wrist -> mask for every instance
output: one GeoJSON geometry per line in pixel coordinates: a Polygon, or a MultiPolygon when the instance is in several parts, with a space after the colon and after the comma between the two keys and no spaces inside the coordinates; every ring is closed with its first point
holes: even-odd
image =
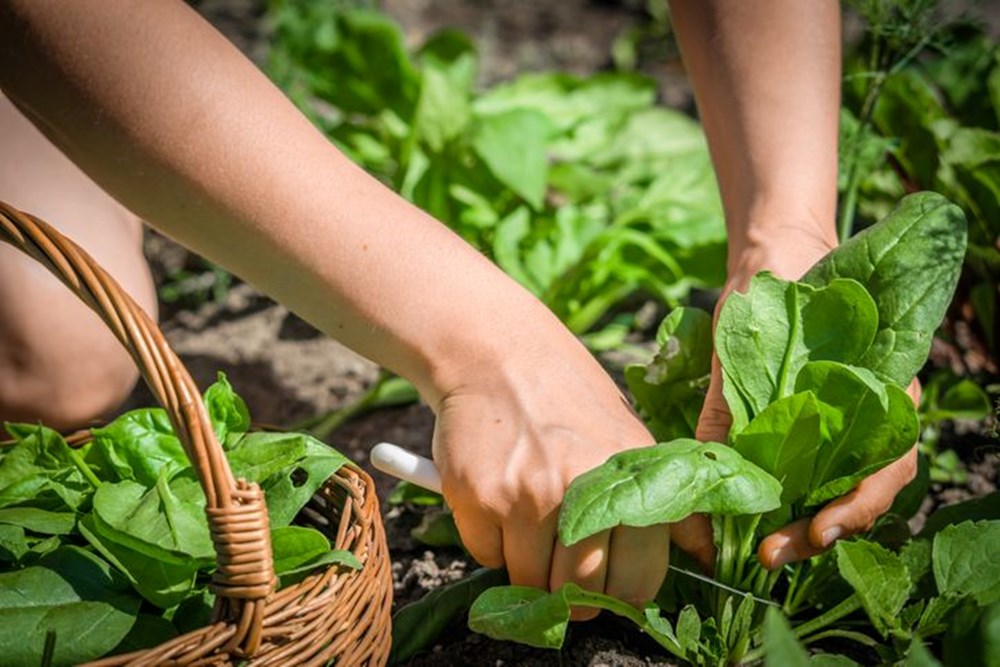
{"type": "Polygon", "coordinates": [[[726,291],[745,289],[753,275],[761,271],[771,271],[780,278],[788,280],[797,280],[820,259],[837,246],[837,240],[833,215],[821,220],[809,213],[793,214],[783,212],[775,214],[758,214],[739,228],[739,232],[731,237],[728,250],[726,291]]]}
{"type": "Polygon", "coordinates": [[[436,413],[446,397],[483,387],[513,382],[520,377],[530,377],[558,353],[567,362],[566,350],[592,362],[590,355],[574,335],[536,298],[513,281],[505,279],[497,282],[489,293],[462,305],[460,315],[441,319],[443,326],[422,342],[417,354],[419,358],[418,378],[412,378],[426,401],[436,413]]]}

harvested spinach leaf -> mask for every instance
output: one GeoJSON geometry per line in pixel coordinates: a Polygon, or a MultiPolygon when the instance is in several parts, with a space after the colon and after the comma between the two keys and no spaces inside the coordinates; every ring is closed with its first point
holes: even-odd
{"type": "Polygon", "coordinates": [[[119,417],[106,426],[92,430],[94,438],[92,449],[97,460],[120,480],[132,480],[147,486],[154,485],[162,470],[168,477],[191,466],[180,442],[174,433],[169,418],[164,409],[151,408],[132,411],[119,417]]]}
{"type": "Polygon", "coordinates": [[[97,658],[114,648],[132,629],[140,601],[131,594],[128,582],[112,570],[106,562],[81,548],[66,546],[43,558],[40,565],[0,574],[0,648],[4,663],[13,667],[34,667],[40,663],[47,633],[53,631],[56,637],[53,665],[71,665],[97,658]]]}
{"type": "Polygon", "coordinates": [[[88,515],[80,521],[78,527],[81,534],[94,549],[127,578],[138,593],[145,599],[160,608],[167,609],[177,604],[187,597],[195,586],[196,577],[200,567],[206,567],[204,563],[191,560],[181,563],[174,560],[165,560],[134,549],[102,536],[97,529],[93,515],[88,515]]]}
{"type": "Polygon", "coordinates": [[[100,536],[128,547],[153,558],[180,565],[189,564],[192,559],[206,564],[214,561],[215,556],[204,511],[205,499],[201,488],[192,472],[184,472],[168,481],[163,473],[152,488],[129,481],[103,484],[94,496],[94,514],[96,531],[100,536]]]}

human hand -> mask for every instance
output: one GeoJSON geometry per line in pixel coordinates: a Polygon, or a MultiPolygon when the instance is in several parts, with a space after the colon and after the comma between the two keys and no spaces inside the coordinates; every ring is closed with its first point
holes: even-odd
{"type": "MultiPolygon", "coordinates": [[[[506,566],[512,583],[553,590],[570,581],[587,589],[608,594],[640,606],[654,597],[666,574],[669,550],[669,528],[664,525],[641,528],[621,527],[595,535],[567,548],[557,537],[557,514],[566,489],[572,480],[621,450],[653,444],[653,439],[635,415],[611,379],[581,344],[563,329],[543,326],[547,330],[530,349],[513,347],[500,360],[468,368],[460,385],[445,394],[438,404],[433,454],[442,478],[443,493],[452,511],[465,546],[476,560],[487,567],[506,566]]],[[[573,620],[584,620],[597,616],[597,610],[573,610],[573,620]]]]}
{"type": "MultiPolygon", "coordinates": [[[[796,521],[765,538],[757,551],[764,568],[775,569],[789,563],[809,558],[829,548],[834,541],[870,529],[876,519],[890,508],[895,497],[916,473],[917,450],[915,446],[907,455],[865,479],[851,492],[827,505],[817,515],[796,521]]],[[[756,272],[767,270],[784,279],[797,280],[817,261],[834,247],[833,243],[813,234],[804,234],[793,228],[788,228],[768,242],[767,247],[756,246],[745,249],[730,270],[728,279],[716,309],[717,318],[725,298],[734,291],[745,291],[756,272]]],[[[726,442],[731,424],[731,417],[722,392],[721,368],[717,358],[713,358],[710,383],[696,433],[697,439],[726,442]]],[[[704,516],[695,516],[674,527],[671,534],[678,546],[695,556],[704,569],[711,570],[715,552],[710,524],[704,516]]],[[[907,390],[915,402],[919,403],[920,385],[915,381],[907,390]]]]}

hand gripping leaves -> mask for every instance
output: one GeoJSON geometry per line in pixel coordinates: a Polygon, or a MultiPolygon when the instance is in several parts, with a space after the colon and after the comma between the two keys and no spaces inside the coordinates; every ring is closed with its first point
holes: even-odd
{"type": "MultiPolygon", "coordinates": [[[[919,571],[910,572],[904,556],[862,539],[842,544],[827,556],[769,573],[756,562],[756,547],[763,536],[854,488],[859,481],[905,454],[919,437],[916,411],[905,390],[925,360],[957,282],[967,238],[963,212],[936,193],[920,193],[904,198],[892,213],[826,256],[798,282],[783,281],[765,272],[754,277],[746,294],[731,294],[720,312],[714,339],[723,374],[723,392],[734,418],[727,444],[691,440],[709,375],[711,319],[706,312],[677,309],[665,320],[656,338],[661,350],[649,364],[625,369],[641,415],[662,443],[617,454],[601,466],[577,478],[566,493],[559,521],[560,537],[567,545],[617,525],[640,526],[676,522],[698,511],[712,516],[718,552],[713,585],[696,593],[671,576],[660,595],[671,595],[684,608],[673,626],[653,603],[643,613],[569,586],[550,594],[516,588],[488,590],[472,607],[470,626],[492,636],[552,647],[561,646],[570,605],[592,605],[626,616],[677,657],[699,664],[733,663],[762,656],[765,646],[803,638],[809,641],[831,634],[874,643],[866,634],[835,628],[839,619],[863,609],[882,638],[945,627],[946,602],[925,602],[901,619],[919,571]],[[792,616],[817,603],[825,612],[807,620],[792,616]],[[764,608],[771,604],[793,617],[793,629],[772,609],[765,624],[764,608]],[[784,593],[784,600],[770,601],[774,590],[784,593]]],[[[973,586],[963,574],[940,564],[954,557],[950,533],[934,540],[934,572],[941,594],[955,588],[954,596],[992,603],[1000,586],[1000,572],[973,586]]],[[[927,572],[930,547],[913,546],[910,558],[927,572]]],[[[963,530],[992,535],[996,522],[979,522],[963,530]]]]}

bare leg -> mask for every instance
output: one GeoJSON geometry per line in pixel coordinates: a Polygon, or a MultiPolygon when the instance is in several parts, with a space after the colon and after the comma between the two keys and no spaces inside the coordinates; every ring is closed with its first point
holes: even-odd
{"type": "MultiPolygon", "coordinates": [[[[138,376],[128,356],[99,319],[44,268],[12,248],[0,244],[0,421],[39,421],[59,429],[80,426],[111,411],[128,395],[138,376]]],[[[6,98],[0,95],[0,199],[48,221],[85,249],[155,318],[156,302],[154,288],[141,251],[141,221],[106,194],[37,131],[6,98]]]]}

